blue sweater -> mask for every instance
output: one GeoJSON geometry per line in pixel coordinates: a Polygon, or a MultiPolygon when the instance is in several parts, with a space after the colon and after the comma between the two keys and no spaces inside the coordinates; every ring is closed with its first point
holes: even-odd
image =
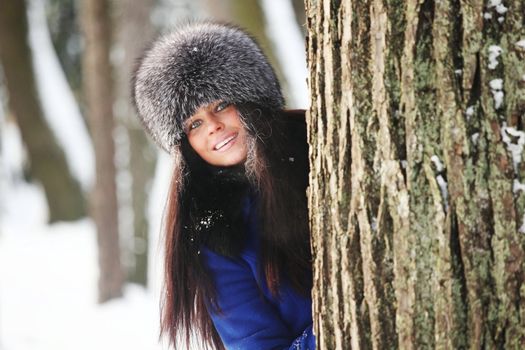
{"type": "Polygon", "coordinates": [[[280,294],[278,298],[272,296],[265,281],[258,272],[259,234],[256,223],[256,210],[252,200],[247,200],[244,210],[244,216],[248,224],[247,235],[245,245],[239,257],[234,259],[223,256],[203,247],[202,251],[205,264],[213,279],[216,290],[216,300],[221,312],[216,312],[212,306],[208,307],[212,320],[224,344],[227,349],[252,350],[282,349],[315,350],[315,338],[312,332],[311,298],[300,295],[285,280],[281,281],[280,294]]]}

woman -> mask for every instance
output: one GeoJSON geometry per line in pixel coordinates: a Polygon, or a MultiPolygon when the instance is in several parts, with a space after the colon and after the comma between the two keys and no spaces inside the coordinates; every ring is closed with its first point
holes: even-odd
{"type": "Polygon", "coordinates": [[[167,335],[173,345],[181,335],[189,348],[191,335],[198,334],[204,347],[235,349],[315,349],[315,341],[312,332],[311,301],[311,261],[305,192],[308,179],[306,129],[302,112],[283,111],[284,101],[276,75],[264,55],[253,39],[237,27],[208,21],[188,24],[154,42],[139,61],[133,80],[133,99],[144,127],[158,144],[173,156],[175,164],[165,217],[165,290],[162,308],[162,333],[167,335]]]}

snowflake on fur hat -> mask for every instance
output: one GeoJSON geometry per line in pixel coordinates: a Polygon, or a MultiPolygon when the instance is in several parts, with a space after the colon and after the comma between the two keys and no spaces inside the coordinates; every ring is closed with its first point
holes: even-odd
{"type": "Polygon", "coordinates": [[[273,110],[281,110],[284,106],[284,101],[278,80],[266,57],[253,38],[239,28],[232,25],[207,21],[187,24],[172,32],[161,37],[147,50],[139,61],[133,79],[132,96],[141,121],[158,145],[170,153],[178,145],[183,133],[182,123],[201,107],[219,100],[235,104],[252,103],[273,110]]]}

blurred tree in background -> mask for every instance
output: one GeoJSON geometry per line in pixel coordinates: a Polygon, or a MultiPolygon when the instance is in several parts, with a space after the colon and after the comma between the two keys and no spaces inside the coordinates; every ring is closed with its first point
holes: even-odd
{"type": "Polygon", "coordinates": [[[83,77],[83,89],[86,100],[86,114],[92,137],[95,150],[96,166],[96,176],[95,183],[90,199],[90,210],[97,229],[97,236],[100,272],[99,281],[99,301],[103,302],[122,295],[122,287],[124,280],[120,257],[120,252],[118,222],[118,207],[116,183],[115,144],[113,137],[114,130],[113,109],[113,70],[110,62],[111,34],[110,5],[108,0],[83,0],[80,14],[85,43],[82,69],[83,77]]]}
{"type": "Polygon", "coordinates": [[[121,133],[127,134],[117,139],[126,141],[116,145],[126,149],[121,151],[120,173],[132,183],[119,192],[121,206],[131,206],[131,217],[122,214],[121,227],[122,235],[127,229],[133,233],[127,250],[130,258],[127,280],[147,286],[148,273],[149,223],[147,215],[147,207],[156,160],[156,151],[154,146],[147,138],[131,104],[130,91],[130,79],[136,60],[141,54],[145,47],[152,39],[156,32],[150,18],[155,4],[155,0],[144,0],[139,2],[132,0],[123,0],[115,3],[115,23],[116,33],[114,37],[116,87],[115,92],[115,116],[118,123],[122,126],[121,133]]]}
{"type": "Polygon", "coordinates": [[[82,78],[81,61],[83,40],[78,21],[78,9],[80,2],[75,0],[48,0],[46,8],[47,22],[52,41],[59,59],[72,90],[79,101],[81,100],[82,78]]]}
{"type": "Polygon", "coordinates": [[[62,149],[57,143],[53,134],[45,120],[35,81],[35,76],[32,64],[32,54],[28,42],[28,30],[25,1],[6,0],[0,2],[0,61],[3,67],[9,98],[9,107],[11,112],[15,117],[28,153],[29,161],[29,177],[39,182],[44,190],[49,210],[49,222],[75,220],[85,215],[85,206],[82,192],[78,182],[71,174],[62,149]]]}

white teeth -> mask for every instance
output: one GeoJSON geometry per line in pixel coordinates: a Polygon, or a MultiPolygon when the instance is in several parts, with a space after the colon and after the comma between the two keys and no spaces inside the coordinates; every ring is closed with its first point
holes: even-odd
{"type": "Polygon", "coordinates": [[[232,136],[228,138],[221,142],[215,146],[215,150],[218,150],[224,146],[236,137],[234,136],[232,136]]]}

